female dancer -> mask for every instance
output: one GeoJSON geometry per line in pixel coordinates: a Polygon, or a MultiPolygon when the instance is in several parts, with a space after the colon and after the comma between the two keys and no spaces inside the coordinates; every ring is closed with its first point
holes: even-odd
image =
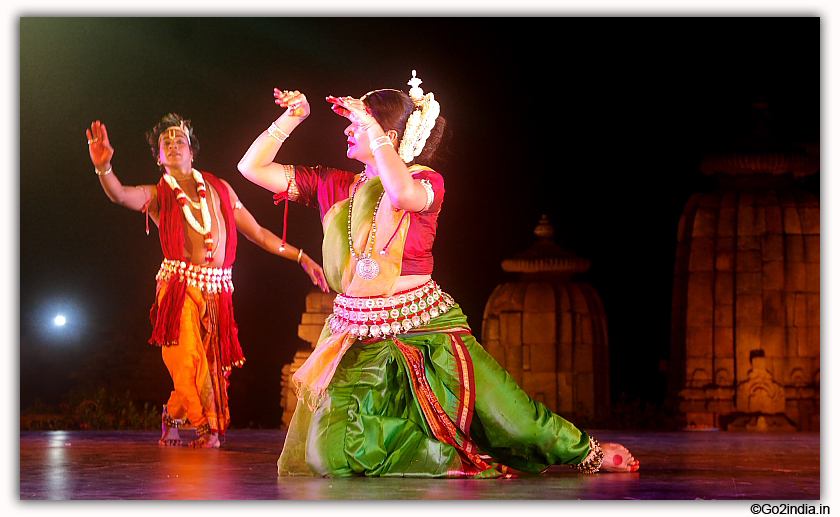
{"type": "Polygon", "coordinates": [[[310,114],[310,104],[301,92],[274,90],[275,103],[287,109],[255,140],[238,165],[245,178],[275,193],[275,200],[294,200],[319,210],[324,229],[323,268],[330,286],[337,291],[333,314],[329,316],[314,352],[293,377],[299,400],[278,465],[280,474],[453,477],[510,477],[512,469],[537,473],[554,464],[567,464],[585,472],[610,471],[635,472],[640,463],[620,444],[602,444],[526,395],[503,368],[476,341],[458,304],[431,279],[433,268],[432,247],[444,193],[444,178],[426,165],[438,145],[445,123],[432,93],[424,95],[418,78],[412,77],[410,93],[389,89],[371,91],[361,98],[327,97],[335,112],[351,120],[345,131],[348,157],[365,165],[361,174],[332,168],[283,165],[274,162],[277,152],[293,130],[310,114]]]}

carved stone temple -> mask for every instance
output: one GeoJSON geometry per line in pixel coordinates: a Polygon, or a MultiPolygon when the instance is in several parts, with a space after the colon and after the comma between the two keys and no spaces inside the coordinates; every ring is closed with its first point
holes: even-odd
{"type": "Polygon", "coordinates": [[[669,398],[685,416],[689,427],[740,430],[819,430],[820,381],[820,198],[802,187],[800,179],[819,171],[819,144],[796,145],[778,140],[768,131],[769,110],[765,103],[754,104],[755,126],[753,134],[720,153],[706,157],[701,163],[701,172],[718,178],[719,188],[710,192],[693,194],[685,206],[679,224],[673,294],[671,356],[669,371],[669,398]]]}
{"type": "Polygon", "coordinates": [[[538,241],[529,249],[501,263],[505,271],[518,274],[518,280],[497,285],[485,306],[482,331],[482,345],[512,376],[517,383],[534,399],[543,403],[552,410],[567,417],[603,418],[609,411],[609,361],[606,317],[599,295],[590,285],[572,280],[574,275],[586,272],[590,266],[590,261],[565,250],[553,242],[554,229],[545,215],[534,230],[538,241]]]}
{"type": "Polygon", "coordinates": [[[297,350],[292,363],[283,366],[281,377],[281,406],[283,410],[281,428],[288,429],[297,404],[297,398],[292,387],[292,376],[311,354],[318,340],[326,319],[333,312],[333,302],[336,294],[333,292],[325,293],[318,290],[313,290],[307,296],[305,302],[305,311],[302,315],[301,322],[298,327],[298,336],[311,346],[307,349],[297,350]]]}

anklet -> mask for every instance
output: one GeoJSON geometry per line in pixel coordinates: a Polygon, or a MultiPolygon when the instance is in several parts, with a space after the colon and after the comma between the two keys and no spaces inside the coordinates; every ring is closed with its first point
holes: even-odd
{"type": "Polygon", "coordinates": [[[211,434],[212,431],[210,425],[206,423],[195,427],[196,434],[199,436],[202,436],[207,434],[211,434]]]}
{"type": "Polygon", "coordinates": [[[581,472],[589,474],[593,474],[599,471],[604,456],[599,442],[594,438],[590,436],[589,438],[590,442],[590,452],[584,461],[576,465],[572,465],[572,467],[581,472]]]}
{"type": "Polygon", "coordinates": [[[164,404],[162,414],[162,420],[164,424],[171,428],[177,429],[185,425],[186,421],[172,418],[168,413],[168,406],[164,404]]]}

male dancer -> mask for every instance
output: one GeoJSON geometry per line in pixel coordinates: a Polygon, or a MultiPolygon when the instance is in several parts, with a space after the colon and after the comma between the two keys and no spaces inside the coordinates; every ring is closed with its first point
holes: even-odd
{"type": "Polygon", "coordinates": [[[168,114],[146,135],[163,175],[156,185],[123,186],[112,170],[111,160],[114,154],[105,125],[96,120],[87,132],[90,156],[101,185],[109,199],[132,210],[145,212],[158,226],[164,259],[157,277],[156,299],[150,314],[154,329],[150,342],[161,347],[163,358],[173,380],[174,390],[163,409],[161,446],[182,445],[178,429],[183,426],[194,426],[198,438],[189,444],[194,447],[207,448],[219,447],[229,421],[227,393],[228,377],[233,366],[241,366],[245,359],[239,344],[237,327],[233,316],[231,269],[236,253],[237,229],[252,241],[269,252],[299,262],[316,286],[327,292],[328,287],[321,267],[300,249],[294,248],[260,225],[242,204],[229,184],[207,172],[199,172],[191,166],[199,145],[189,121],[176,114],[168,114]]]}

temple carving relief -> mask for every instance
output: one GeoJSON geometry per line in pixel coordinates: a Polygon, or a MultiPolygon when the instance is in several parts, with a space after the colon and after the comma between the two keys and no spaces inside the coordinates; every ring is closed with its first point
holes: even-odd
{"type": "Polygon", "coordinates": [[[702,173],[718,178],[719,188],[690,196],[679,222],[674,282],[669,397],[685,416],[689,426],[729,429],[784,430],[819,430],[820,315],[820,216],[819,197],[801,186],[801,179],[819,171],[819,145],[781,142],[769,130],[770,113],[767,104],[757,103],[754,107],[754,132],[718,154],[709,155],[701,163],[702,173]]]}

